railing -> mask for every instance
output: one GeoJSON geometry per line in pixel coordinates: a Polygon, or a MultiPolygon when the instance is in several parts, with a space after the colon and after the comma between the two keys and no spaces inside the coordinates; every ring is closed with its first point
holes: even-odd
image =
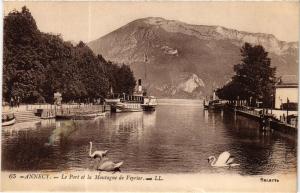
{"type": "Polygon", "coordinates": [[[248,114],[259,117],[261,115],[259,111],[256,110],[249,107],[243,106],[237,106],[236,109],[237,110],[241,111],[248,114]]]}
{"type": "Polygon", "coordinates": [[[80,112],[99,111],[103,111],[108,109],[110,108],[106,105],[102,105],[84,104],[63,104],[60,106],[49,104],[21,104],[23,105],[13,107],[7,106],[2,106],[2,110],[3,112],[12,111],[16,111],[20,112],[27,111],[32,111],[36,112],[38,109],[42,109],[49,112],[56,112],[60,111],[71,112],[80,112]]]}
{"type": "Polygon", "coordinates": [[[273,110],[273,113],[270,113],[270,108],[269,110],[265,109],[259,109],[261,110],[256,109],[256,110],[249,107],[243,106],[236,106],[235,109],[243,113],[248,113],[246,114],[252,115],[257,117],[261,117],[261,115],[269,117],[273,117],[271,118],[275,121],[281,122],[279,123],[283,124],[288,125],[288,126],[297,128],[298,122],[298,116],[288,118],[284,112],[286,112],[287,111],[282,111],[283,114],[278,117],[275,116],[275,114],[273,114],[275,110],[273,110]]]}
{"type": "Polygon", "coordinates": [[[55,114],[58,115],[68,115],[81,114],[85,114],[99,112],[103,112],[107,109],[106,107],[108,106],[100,105],[94,105],[90,106],[59,106],[54,109],[55,114]]]}

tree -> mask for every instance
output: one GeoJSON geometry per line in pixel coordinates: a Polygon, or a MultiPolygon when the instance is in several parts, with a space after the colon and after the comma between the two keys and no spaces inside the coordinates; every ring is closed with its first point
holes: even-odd
{"type": "Polygon", "coordinates": [[[116,82],[116,91],[119,93],[133,94],[135,86],[136,86],[136,81],[133,75],[133,73],[129,66],[123,64],[119,70],[118,69],[116,76],[115,74],[116,82]]]}
{"type": "Polygon", "coordinates": [[[132,93],[135,85],[135,80],[131,70],[127,65],[119,66],[107,61],[100,55],[96,56],[88,46],[81,41],[75,47],[69,42],[64,42],[60,35],[56,35],[40,32],[33,17],[27,8],[24,6],[20,12],[15,10],[9,13],[4,19],[4,26],[3,83],[3,96],[4,100],[9,101],[11,97],[19,96],[22,102],[30,103],[41,102],[53,102],[53,94],[56,92],[62,92],[63,101],[67,102],[72,100],[79,101],[86,101],[106,97],[109,91],[111,86],[118,92],[132,93]]]}
{"type": "Polygon", "coordinates": [[[221,98],[233,100],[238,98],[244,100],[250,100],[250,97],[254,101],[262,101],[265,106],[271,106],[271,98],[273,94],[274,90],[276,68],[271,66],[271,61],[268,54],[261,45],[257,45],[253,46],[249,43],[245,43],[241,50],[241,54],[242,58],[241,63],[235,65],[234,68],[235,74],[232,78],[232,81],[217,91],[217,95],[221,98]]]}
{"type": "Polygon", "coordinates": [[[10,13],[5,17],[4,22],[4,57],[3,70],[4,82],[3,95],[7,101],[12,97],[20,96],[24,101],[28,102],[32,102],[40,98],[39,89],[39,84],[44,80],[43,73],[44,69],[42,64],[40,63],[36,45],[38,41],[37,38],[38,30],[35,22],[29,11],[26,7],[23,7],[21,12],[14,11],[10,13]],[[42,74],[38,77],[37,74],[42,74]]]}

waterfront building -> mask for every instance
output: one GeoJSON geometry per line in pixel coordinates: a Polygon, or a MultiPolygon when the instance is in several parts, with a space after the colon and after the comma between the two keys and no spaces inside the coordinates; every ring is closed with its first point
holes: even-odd
{"type": "Polygon", "coordinates": [[[298,104],[298,77],[295,75],[285,75],[281,77],[280,77],[278,82],[275,85],[275,108],[277,109],[281,109],[283,104],[289,103],[298,104]]]}

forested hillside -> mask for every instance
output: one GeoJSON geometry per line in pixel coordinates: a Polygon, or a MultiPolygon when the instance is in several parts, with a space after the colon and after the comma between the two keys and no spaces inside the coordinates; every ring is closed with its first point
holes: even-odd
{"type": "Polygon", "coordinates": [[[131,93],[135,86],[135,79],[131,70],[128,66],[124,65],[120,66],[107,61],[100,55],[95,55],[88,46],[81,42],[74,47],[71,42],[65,42],[59,35],[55,35],[39,31],[36,23],[29,10],[24,6],[20,12],[15,10],[9,13],[4,19],[4,35],[3,80],[3,100],[8,101],[12,98],[20,97],[22,102],[28,103],[41,102],[53,102],[53,92],[61,92],[63,97],[63,101],[85,101],[105,97],[112,87],[115,92],[120,92],[131,93]]]}

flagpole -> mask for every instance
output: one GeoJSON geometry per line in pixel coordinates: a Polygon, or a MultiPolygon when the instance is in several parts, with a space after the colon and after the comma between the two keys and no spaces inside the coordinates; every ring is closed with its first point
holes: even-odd
{"type": "Polygon", "coordinates": [[[287,113],[287,119],[288,117],[288,113],[289,103],[289,99],[287,97],[287,109],[286,107],[287,113]]]}
{"type": "Polygon", "coordinates": [[[144,54],[145,70],[145,76],[144,74],[145,78],[145,83],[147,79],[147,63],[148,59],[146,54],[144,54]]]}

